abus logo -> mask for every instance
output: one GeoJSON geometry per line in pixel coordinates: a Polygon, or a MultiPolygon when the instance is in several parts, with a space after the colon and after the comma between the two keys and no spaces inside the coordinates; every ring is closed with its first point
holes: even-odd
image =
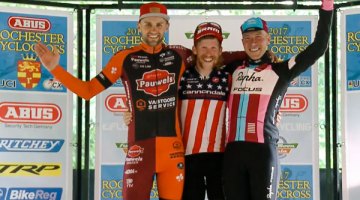
{"type": "Polygon", "coordinates": [[[57,105],[53,104],[26,103],[10,102],[4,102],[0,104],[0,121],[4,123],[21,123],[44,124],[56,124],[61,118],[62,113],[60,109],[57,105]]]}
{"type": "Polygon", "coordinates": [[[138,79],[136,80],[137,86],[137,90],[141,90],[148,94],[152,95],[153,96],[158,96],[164,93],[169,89],[171,85],[175,83],[175,74],[173,73],[169,73],[168,71],[164,70],[152,70],[152,71],[144,73],[142,77],[142,79],[138,79]]]}
{"type": "Polygon", "coordinates": [[[300,94],[287,94],[284,98],[281,106],[280,109],[281,112],[302,112],[306,110],[308,106],[308,101],[306,97],[300,94]]]}
{"type": "Polygon", "coordinates": [[[126,103],[127,101],[126,95],[124,94],[110,94],[105,100],[105,105],[107,109],[111,112],[124,112],[128,111],[128,107],[126,103]]]}
{"type": "Polygon", "coordinates": [[[19,17],[10,17],[8,20],[8,26],[13,29],[20,30],[25,30],[34,31],[45,32],[50,30],[51,26],[50,21],[46,19],[40,18],[19,17]]]}

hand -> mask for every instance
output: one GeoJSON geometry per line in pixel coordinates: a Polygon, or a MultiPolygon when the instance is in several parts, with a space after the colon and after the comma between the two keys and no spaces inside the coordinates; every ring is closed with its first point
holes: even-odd
{"type": "Polygon", "coordinates": [[[41,63],[50,71],[52,70],[59,64],[60,56],[57,48],[54,45],[54,50],[53,52],[49,50],[47,46],[41,43],[37,43],[34,48],[35,52],[39,58],[41,63]]]}
{"type": "Polygon", "coordinates": [[[334,0],[322,0],[322,3],[321,8],[324,10],[329,11],[333,10],[334,6],[334,0]]]}
{"type": "Polygon", "coordinates": [[[275,124],[278,128],[279,126],[281,121],[282,115],[283,114],[279,111],[276,116],[276,120],[275,124]]]}
{"type": "Polygon", "coordinates": [[[125,125],[128,126],[132,120],[132,113],[128,111],[126,112],[124,112],[123,115],[123,120],[125,125]]]}

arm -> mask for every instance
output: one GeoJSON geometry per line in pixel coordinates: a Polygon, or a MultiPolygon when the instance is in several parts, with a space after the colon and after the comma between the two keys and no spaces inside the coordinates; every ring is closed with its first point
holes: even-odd
{"type": "Polygon", "coordinates": [[[50,51],[43,43],[39,43],[35,45],[35,51],[45,68],[50,71],[50,73],[70,90],[75,93],[79,96],[87,100],[88,100],[108,87],[117,80],[120,76],[120,70],[115,74],[111,73],[112,68],[117,63],[122,63],[118,58],[114,56],[100,74],[89,81],[83,81],[75,77],[59,65],[60,56],[57,49],[55,48],[54,52],[50,51]],[[111,80],[105,77],[111,77],[111,80]]]}
{"type": "Polygon", "coordinates": [[[333,6],[333,0],[323,0],[322,8],[319,11],[319,15],[320,15],[318,23],[317,29],[314,40],[304,51],[298,54],[295,58],[291,58],[289,62],[289,67],[292,72],[292,78],[298,75],[304,71],[313,64],[324,54],[328,47],[328,43],[332,24],[333,9],[332,4],[333,6]],[[332,9],[330,10],[323,10],[325,9],[332,9]]]}

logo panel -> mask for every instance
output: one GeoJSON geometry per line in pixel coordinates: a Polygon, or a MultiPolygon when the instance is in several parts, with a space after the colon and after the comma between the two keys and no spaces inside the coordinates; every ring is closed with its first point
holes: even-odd
{"type": "Polygon", "coordinates": [[[54,124],[58,123],[61,118],[62,114],[60,107],[54,104],[27,103],[11,102],[4,102],[0,104],[0,121],[6,123],[21,123],[44,124],[54,124]]]}

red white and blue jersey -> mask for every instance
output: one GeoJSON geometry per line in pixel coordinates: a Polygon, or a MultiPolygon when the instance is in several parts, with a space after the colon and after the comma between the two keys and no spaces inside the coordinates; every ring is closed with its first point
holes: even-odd
{"type": "Polygon", "coordinates": [[[318,58],[324,54],[328,46],[328,40],[330,35],[332,15],[331,11],[320,10],[320,17],[316,34],[313,43],[308,46],[305,50],[288,60],[278,63],[271,63],[266,54],[258,61],[249,60],[243,61],[237,61],[226,66],[226,70],[232,73],[232,87],[230,93],[228,105],[229,109],[229,131],[227,137],[227,142],[242,141],[260,143],[277,142],[279,137],[279,131],[275,124],[275,119],[290,82],[297,76],[314,64],[318,58]]]}
{"type": "Polygon", "coordinates": [[[181,128],[183,136],[183,140],[186,150],[185,154],[187,155],[206,152],[223,152],[225,148],[226,122],[225,124],[226,112],[226,103],[230,89],[231,77],[228,72],[214,69],[209,76],[205,78],[201,78],[200,74],[196,71],[195,67],[191,67],[185,71],[180,81],[179,94],[179,101],[181,128]]]}

